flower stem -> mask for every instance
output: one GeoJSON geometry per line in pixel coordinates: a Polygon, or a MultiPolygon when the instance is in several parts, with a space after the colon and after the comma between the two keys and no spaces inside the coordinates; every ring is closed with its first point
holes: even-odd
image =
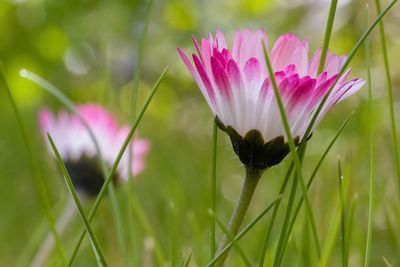
{"type": "MultiPolygon", "coordinates": [[[[240,195],[228,225],[228,230],[231,236],[236,236],[241,225],[245,215],[247,211],[251,200],[254,193],[259,180],[262,175],[263,171],[258,169],[246,168],[246,174],[240,195]]],[[[230,241],[228,235],[224,235],[219,245],[217,255],[230,241]]],[[[220,259],[214,266],[222,266],[224,263],[229,252],[227,251],[220,259]]]]}

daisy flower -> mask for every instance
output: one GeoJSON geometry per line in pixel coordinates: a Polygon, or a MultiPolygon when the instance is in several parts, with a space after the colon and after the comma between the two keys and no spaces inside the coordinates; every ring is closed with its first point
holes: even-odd
{"type": "MultiPolygon", "coordinates": [[[[52,137],[71,177],[72,182],[79,193],[88,196],[95,196],[100,190],[104,181],[104,176],[97,158],[97,153],[95,145],[83,123],[79,116],[62,111],[56,116],[52,114],[49,110],[44,108],[39,111],[39,123],[42,134],[46,136],[48,132],[52,137]]],[[[106,164],[111,167],[118,154],[123,143],[129,132],[129,127],[125,125],[118,128],[116,121],[112,115],[102,107],[94,104],[85,104],[77,106],[77,109],[92,131],[98,143],[102,157],[106,164]]],[[[126,151],[123,156],[117,170],[116,178],[121,181],[127,181],[129,174],[129,168],[135,176],[144,170],[145,164],[145,157],[151,144],[146,140],[135,137],[133,141],[132,152],[132,161],[128,162],[128,152],[126,151]]],[[[50,144],[46,142],[50,153],[53,154],[50,144]]]]}
{"type": "MultiPolygon", "coordinates": [[[[215,116],[219,127],[229,135],[235,152],[243,163],[248,167],[259,169],[265,169],[279,163],[289,152],[286,135],[273,89],[266,65],[262,44],[262,40],[268,48],[268,41],[266,33],[261,29],[254,32],[247,30],[235,32],[232,48],[228,48],[224,35],[218,31],[215,36],[210,35],[199,43],[193,38],[196,53],[192,55],[192,62],[182,49],[178,48],[178,52],[189,70],[215,116]]],[[[319,48],[309,60],[308,54],[309,44],[291,33],[280,36],[269,53],[277,85],[282,99],[292,135],[297,141],[302,138],[318,106],[329,89],[336,83],[333,89],[313,126],[313,129],[333,106],[358,91],[364,85],[364,80],[360,79],[347,80],[351,69],[346,70],[339,79],[338,75],[346,60],[347,56],[339,56],[328,51],[325,65],[321,73],[317,73],[321,52],[319,48]]]]}

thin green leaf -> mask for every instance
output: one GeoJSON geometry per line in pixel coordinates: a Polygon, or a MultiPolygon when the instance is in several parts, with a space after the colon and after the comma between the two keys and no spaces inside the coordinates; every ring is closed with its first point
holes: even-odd
{"type": "Polygon", "coordinates": [[[337,5],[338,0],[332,0],[330,6],[330,8],[326,27],[325,32],[324,40],[320,58],[320,60],[317,73],[319,74],[323,71],[325,64],[328,49],[334,21],[337,5]]]}
{"type": "Polygon", "coordinates": [[[66,260],[65,252],[56,229],[55,224],[55,220],[51,210],[50,197],[46,185],[43,180],[40,176],[40,171],[32,145],[26,130],[22,119],[21,114],[15,102],[5,77],[2,66],[0,64],[0,82],[6,91],[8,97],[12,106],[13,111],[16,117],[18,127],[22,137],[24,145],[28,155],[29,159],[29,164],[34,180],[35,188],[38,194],[39,199],[50,227],[50,230],[54,237],[56,245],[56,249],[58,253],[62,263],[65,264],[66,260]]]}
{"type": "Polygon", "coordinates": [[[343,181],[344,177],[343,177],[340,159],[338,157],[338,168],[339,178],[338,176],[339,184],[339,195],[340,203],[341,217],[341,239],[342,259],[342,267],[347,267],[348,265],[348,261],[346,257],[346,241],[347,237],[346,226],[345,207],[345,203],[343,189],[343,181]]]}
{"type": "MultiPolygon", "coordinates": [[[[156,93],[158,87],[166,73],[167,69],[166,67],[155,84],[151,92],[135,120],[133,123],[129,133],[124,142],[117,156],[109,173],[108,174],[95,202],[91,209],[88,218],[90,222],[92,220],[100,204],[111,181],[114,176],[119,163],[130,141],[133,137],[134,133],[142,118],[155,93],[156,93]]],[[[86,231],[87,230],[83,229],[77,242],[72,255],[67,266],[71,266],[76,256],[79,249],[81,243],[85,235],[86,231]]]]}
{"type": "Polygon", "coordinates": [[[75,204],[79,214],[81,218],[85,228],[89,235],[99,266],[104,266],[104,267],[108,266],[106,262],[103,254],[96,237],[84,212],[82,206],[78,197],[71,179],[67,170],[55,145],[49,133],[48,132],[47,136],[54,153],[56,157],[57,162],[62,172],[68,189],[75,204]]]}
{"type": "MultiPolygon", "coordinates": [[[[331,141],[328,145],[323,154],[314,168],[314,169],[307,183],[307,191],[310,188],[322,163],[330,150],[350,120],[353,114],[353,112],[349,114],[349,115],[342,124],[331,141]]],[[[298,215],[304,200],[304,199],[305,198],[301,197],[296,208],[288,229],[288,233],[290,233],[291,232],[293,228],[298,215]]]]}
{"type": "MultiPolygon", "coordinates": [[[[299,158],[293,136],[292,135],[287,117],[277,84],[275,78],[274,70],[273,70],[265,44],[263,41],[263,47],[264,55],[269,75],[271,81],[275,96],[279,109],[282,121],[288,141],[289,146],[295,167],[295,171],[297,179],[300,183],[303,195],[305,199],[306,203],[307,210],[311,225],[314,239],[316,246],[318,255],[320,255],[320,248],[313,211],[308,196],[301,169],[302,169],[301,162],[299,158]]],[[[274,266],[279,266],[281,263],[281,257],[278,257],[278,260],[274,266]]],[[[283,258],[283,251],[282,256],[283,258]]]]}
{"type": "Polygon", "coordinates": [[[280,195],[264,210],[252,221],[237,234],[233,240],[228,243],[211,261],[207,264],[207,267],[210,267],[219,260],[219,258],[225,254],[234,244],[234,243],[238,241],[260,220],[264,217],[264,215],[268,213],[270,209],[275,206],[280,199],[281,199],[282,195],[280,195]]]}
{"type": "MultiPolygon", "coordinates": [[[[130,205],[134,212],[135,212],[136,218],[140,223],[144,229],[145,233],[153,238],[156,236],[153,228],[148,217],[137,199],[136,199],[136,195],[132,196],[132,202],[130,202],[130,205]]],[[[154,241],[155,244],[154,249],[155,253],[159,266],[163,266],[165,262],[165,257],[159,243],[155,238],[154,241]]]]}
{"type": "Polygon", "coordinates": [[[191,250],[186,257],[185,259],[184,257],[180,266],[183,267],[188,267],[190,263],[192,254],[191,250]]]}
{"type": "MultiPolygon", "coordinates": [[[[225,226],[221,219],[218,217],[216,215],[210,208],[208,211],[210,217],[214,217],[215,220],[219,227],[228,238],[230,242],[231,241],[232,241],[234,237],[232,235],[229,231],[225,226]]],[[[242,249],[237,243],[236,241],[234,244],[234,248],[239,254],[241,258],[246,266],[251,267],[252,265],[242,249]]]]}
{"type": "MultiPolygon", "coordinates": [[[[375,147],[374,140],[374,118],[372,88],[372,82],[370,53],[370,49],[369,40],[366,40],[365,45],[365,59],[367,67],[368,98],[369,104],[369,157],[370,155],[369,170],[370,177],[369,186],[368,225],[365,253],[364,263],[364,267],[369,266],[370,257],[372,241],[373,214],[374,198],[375,171],[374,154],[375,147]]],[[[366,24],[368,24],[369,10],[367,5],[366,10],[366,24]]],[[[377,0],[377,6],[378,12],[380,11],[379,2],[377,0]]],[[[391,86],[388,85],[388,91],[391,95],[391,86]]],[[[382,34],[383,28],[383,24],[380,28],[382,34]]],[[[398,143],[395,141],[396,137],[394,137],[394,143],[398,143]]],[[[385,47],[384,43],[383,41],[382,46],[385,47]]],[[[390,76],[388,82],[390,85],[390,76]]],[[[385,67],[386,70],[389,71],[389,69],[385,67]]],[[[383,48],[384,52],[387,49],[383,48]]],[[[392,126],[396,126],[393,123],[392,126]]],[[[395,154],[397,153],[395,148],[395,154]]]]}
{"type": "MultiPolygon", "coordinates": [[[[20,75],[25,78],[29,79],[39,85],[48,92],[61,102],[64,106],[76,115],[80,120],[87,131],[95,147],[97,160],[99,161],[104,177],[106,177],[108,170],[105,162],[102,155],[98,141],[93,131],[86,120],[83,116],[79,111],[73,101],[66,96],[62,91],[55,86],[36,74],[25,69],[20,71],[20,75]]],[[[113,213],[113,217],[115,221],[115,225],[117,236],[118,243],[122,254],[125,260],[126,251],[124,237],[122,219],[118,201],[116,195],[114,185],[110,183],[109,188],[110,201],[113,213]]]]}
{"type": "MultiPolygon", "coordinates": [[[[398,181],[399,191],[400,193],[400,157],[398,144],[396,124],[394,108],[394,103],[392,86],[390,68],[389,59],[387,49],[384,25],[383,20],[379,22],[380,41],[381,43],[385,72],[385,76],[387,89],[388,99],[388,105],[390,117],[390,121],[392,136],[394,157],[397,177],[398,181]]],[[[378,13],[381,13],[380,0],[375,0],[376,9],[378,13]]]]}

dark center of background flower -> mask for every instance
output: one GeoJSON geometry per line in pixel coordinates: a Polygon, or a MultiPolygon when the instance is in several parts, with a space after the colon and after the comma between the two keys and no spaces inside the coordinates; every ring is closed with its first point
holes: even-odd
{"type": "Polygon", "coordinates": [[[68,160],[64,163],[70,176],[73,184],[77,192],[82,193],[87,197],[91,197],[96,196],[99,192],[104,182],[104,176],[100,166],[96,159],[85,156],[83,156],[78,160],[68,160]]]}

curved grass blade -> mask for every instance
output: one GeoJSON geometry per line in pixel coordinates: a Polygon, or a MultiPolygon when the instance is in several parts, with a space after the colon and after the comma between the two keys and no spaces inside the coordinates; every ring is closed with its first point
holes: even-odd
{"type": "MultiPolygon", "coordinates": [[[[111,181],[114,176],[119,163],[129,143],[133,137],[133,135],[141,120],[146,110],[157,90],[162,80],[166,73],[168,68],[165,68],[159,78],[156,82],[151,92],[135,120],[134,121],[130,130],[115,160],[111,169],[108,174],[95,202],[92,207],[88,216],[88,220],[91,221],[93,218],[104,196],[111,181]]],[[[76,256],[79,249],[81,243],[85,235],[86,231],[84,228],[80,234],[80,235],[68,264],[68,266],[71,266],[76,256]]]]}
{"type": "MultiPolygon", "coordinates": [[[[57,99],[68,109],[78,117],[87,131],[94,145],[96,152],[96,157],[100,164],[104,178],[108,174],[108,169],[102,155],[98,141],[93,131],[86,120],[76,107],[75,103],[64,94],[63,95],[62,91],[52,84],[36,74],[25,69],[20,70],[20,75],[39,85],[57,99]]],[[[110,201],[112,209],[115,225],[117,236],[118,243],[122,254],[124,256],[126,251],[125,246],[124,237],[121,214],[118,201],[116,195],[114,185],[110,183],[109,189],[110,201]]]]}
{"type": "Polygon", "coordinates": [[[2,66],[0,64],[0,82],[3,86],[6,91],[8,97],[12,106],[13,111],[16,117],[17,122],[23,141],[26,150],[29,158],[29,163],[32,173],[34,180],[35,185],[41,205],[44,211],[45,215],[50,227],[50,230],[54,237],[56,245],[56,249],[60,257],[62,263],[65,264],[66,260],[65,252],[56,229],[55,224],[55,220],[53,215],[51,211],[50,198],[47,187],[43,181],[40,176],[40,172],[33,148],[26,130],[22,119],[21,114],[15,102],[5,77],[2,66]]]}
{"type": "Polygon", "coordinates": [[[62,172],[68,189],[75,204],[79,214],[81,218],[85,228],[89,235],[94,252],[99,266],[104,266],[104,267],[108,266],[106,262],[103,254],[96,237],[84,212],[81,204],[74,187],[72,181],[66,168],[56,147],[49,133],[47,133],[47,136],[54,153],[56,157],[57,162],[62,172]]]}
{"type": "Polygon", "coordinates": [[[259,220],[263,218],[265,214],[266,214],[270,211],[272,207],[274,207],[277,203],[282,197],[282,195],[280,195],[264,210],[252,221],[245,227],[234,237],[232,241],[227,244],[207,265],[207,267],[211,267],[212,266],[218,261],[220,257],[228,251],[234,244],[236,242],[242,238],[259,220]]]}
{"type": "MultiPolygon", "coordinates": [[[[208,211],[210,217],[214,217],[214,219],[218,225],[219,227],[228,238],[231,242],[232,241],[234,237],[232,235],[226,227],[219,217],[217,217],[215,213],[210,209],[208,211]]],[[[239,254],[241,258],[246,266],[251,267],[252,265],[242,249],[235,241],[234,246],[234,248],[239,254]]]]}

